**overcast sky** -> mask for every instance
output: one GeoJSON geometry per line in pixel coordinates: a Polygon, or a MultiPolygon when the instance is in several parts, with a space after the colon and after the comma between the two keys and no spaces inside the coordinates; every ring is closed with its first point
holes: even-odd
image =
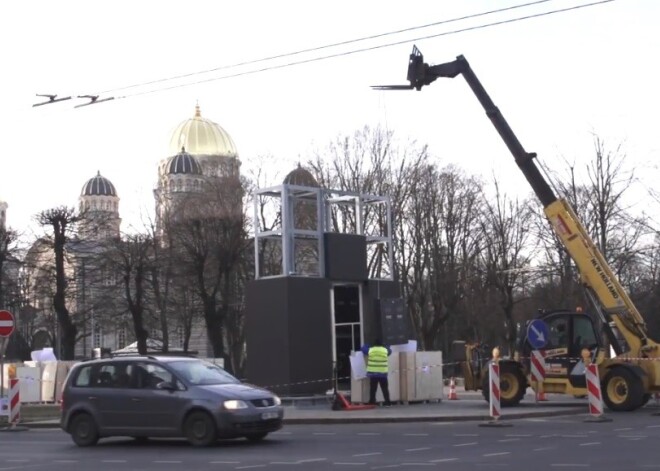
{"type": "MultiPolygon", "coordinates": [[[[51,1],[24,0],[0,2],[0,53],[3,77],[0,92],[0,135],[4,138],[0,174],[0,198],[9,204],[8,225],[25,231],[36,212],[62,205],[74,206],[84,183],[99,171],[116,185],[125,226],[139,223],[139,214],[152,212],[158,161],[167,156],[171,133],[180,122],[193,116],[197,101],[204,116],[218,123],[234,138],[245,172],[258,163],[258,156],[271,156],[270,184],[276,184],[298,160],[306,160],[310,150],[366,125],[387,127],[399,137],[428,145],[441,164],[454,163],[469,173],[503,177],[513,192],[528,187],[463,79],[437,81],[420,92],[384,92],[371,90],[370,85],[405,83],[408,56],[414,42],[429,63],[441,63],[464,54],[528,151],[536,151],[546,167],[560,167],[563,157],[582,165],[593,156],[593,132],[613,148],[621,144],[645,184],[657,182],[659,92],[660,2],[653,0],[617,0],[585,8],[460,32],[456,31],[590,3],[598,0],[549,0],[525,7],[235,68],[220,69],[225,66],[376,35],[528,3],[523,0],[420,0],[415,2],[382,0],[280,1],[253,0],[51,1]],[[36,92],[66,95],[99,94],[116,100],[76,109],[77,100],[33,108],[36,92]],[[218,80],[209,79],[393,43],[402,44],[218,80]],[[153,84],[120,89],[149,82],[153,84]],[[175,80],[161,80],[191,74],[175,80]]],[[[639,192],[639,206],[652,204],[639,192]]]]}

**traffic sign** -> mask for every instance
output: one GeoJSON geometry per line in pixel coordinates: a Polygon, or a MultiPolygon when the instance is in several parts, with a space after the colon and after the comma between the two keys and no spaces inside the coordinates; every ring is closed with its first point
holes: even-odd
{"type": "Polygon", "coordinates": [[[8,311],[4,310],[0,310],[0,337],[9,337],[14,331],[15,327],[15,323],[13,315],[8,311]]]}
{"type": "Polygon", "coordinates": [[[549,330],[546,323],[540,319],[533,319],[529,324],[527,330],[527,339],[531,346],[535,349],[540,349],[544,347],[547,343],[549,335],[549,330]]]}

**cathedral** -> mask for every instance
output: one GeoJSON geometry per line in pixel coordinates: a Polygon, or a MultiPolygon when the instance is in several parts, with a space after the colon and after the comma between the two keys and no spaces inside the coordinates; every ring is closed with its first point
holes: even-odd
{"type": "MultiPolygon", "coordinates": [[[[130,315],[120,303],[123,298],[122,284],[117,275],[98,263],[105,241],[119,239],[121,234],[120,195],[112,181],[99,171],[82,186],[78,201],[78,211],[86,216],[79,222],[78,232],[67,244],[66,274],[71,281],[69,288],[68,308],[78,327],[79,340],[76,346],[76,358],[91,357],[94,347],[112,351],[124,348],[134,340],[134,332],[130,315]]],[[[239,179],[240,163],[236,147],[231,137],[221,126],[202,116],[200,108],[197,104],[192,117],[181,122],[174,130],[170,138],[168,154],[161,159],[157,168],[157,180],[154,192],[155,204],[156,235],[166,241],[168,221],[178,218],[183,204],[190,195],[199,194],[215,182],[227,178],[239,179]]],[[[23,331],[23,338],[30,339],[34,350],[49,346],[57,348],[55,316],[52,309],[52,270],[54,257],[44,240],[35,242],[28,252],[22,276],[28,298],[28,308],[20,309],[20,324],[31,326],[32,331],[23,331]]],[[[204,321],[200,317],[190,328],[187,348],[204,356],[211,354],[204,321]]],[[[184,328],[179,325],[169,325],[169,348],[176,350],[184,346],[184,328]]],[[[149,338],[151,346],[158,346],[162,336],[157,321],[149,324],[149,338]]],[[[6,202],[0,201],[0,227],[4,227],[7,207],[6,202]]],[[[243,212],[240,203],[234,210],[243,212]]]]}

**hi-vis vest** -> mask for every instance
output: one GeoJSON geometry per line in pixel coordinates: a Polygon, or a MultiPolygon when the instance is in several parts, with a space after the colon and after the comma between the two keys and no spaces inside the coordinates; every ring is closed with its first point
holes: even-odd
{"type": "Polygon", "coordinates": [[[387,374],[388,370],[388,351],[385,347],[379,346],[372,346],[368,352],[367,373],[380,373],[387,374]]]}

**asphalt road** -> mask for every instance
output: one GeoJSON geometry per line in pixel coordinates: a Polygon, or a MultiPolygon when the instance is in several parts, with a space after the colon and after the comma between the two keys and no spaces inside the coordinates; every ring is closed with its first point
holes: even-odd
{"type": "Polygon", "coordinates": [[[192,448],[182,440],[153,440],[143,444],[120,438],[102,440],[94,448],[77,448],[63,432],[51,429],[33,430],[0,434],[0,471],[45,469],[51,471],[82,469],[98,471],[119,470],[229,470],[252,469],[280,470],[411,469],[439,469],[455,471],[486,469],[527,470],[596,470],[601,471],[660,470],[660,416],[652,416],[648,409],[631,413],[611,414],[613,422],[601,423],[585,422],[586,415],[506,421],[508,427],[483,427],[483,422],[395,423],[376,424],[290,425],[257,444],[241,440],[222,441],[216,446],[204,449],[192,448]]]}

